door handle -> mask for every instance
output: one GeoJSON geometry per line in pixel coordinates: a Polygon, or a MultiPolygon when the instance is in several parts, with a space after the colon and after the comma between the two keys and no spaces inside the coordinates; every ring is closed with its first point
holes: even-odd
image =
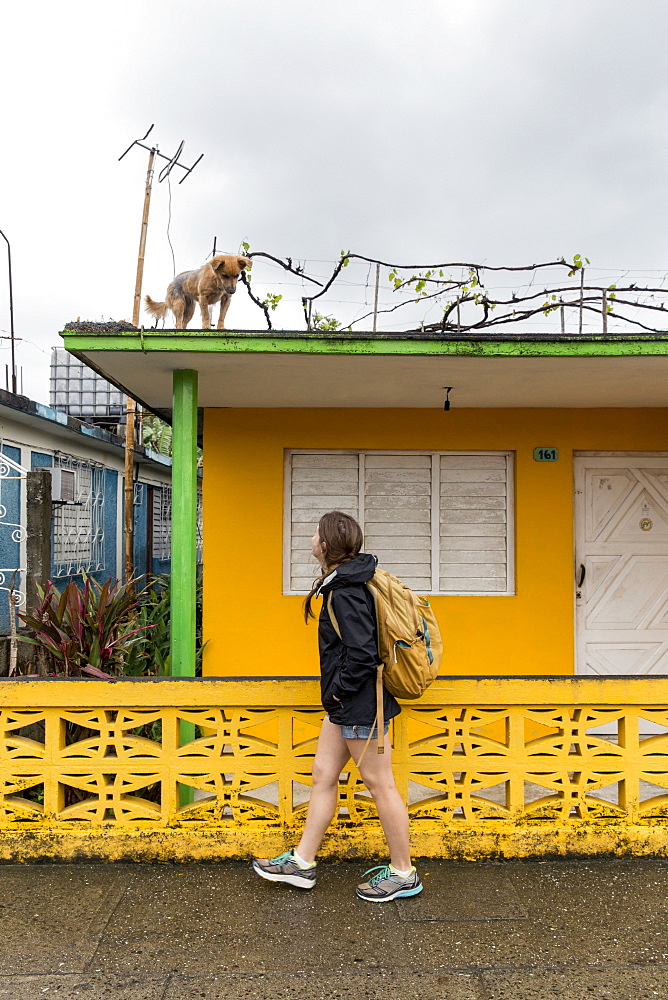
{"type": "Polygon", "coordinates": [[[584,582],[586,575],[586,568],[584,564],[580,564],[577,581],[577,588],[580,589],[584,582]]]}

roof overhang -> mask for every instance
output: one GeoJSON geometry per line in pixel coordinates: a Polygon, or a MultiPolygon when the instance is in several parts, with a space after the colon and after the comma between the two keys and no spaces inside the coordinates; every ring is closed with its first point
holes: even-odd
{"type": "Polygon", "coordinates": [[[100,329],[94,331],[64,330],[65,346],[82,361],[150,409],[163,414],[171,408],[173,370],[190,368],[199,372],[199,405],[205,407],[442,407],[445,386],[452,386],[452,403],[458,407],[663,407],[668,405],[668,335],[571,336],[488,334],[469,339],[408,334],[326,334],[291,332],[148,331],[100,329]]]}
{"type": "MultiPolygon", "coordinates": [[[[56,440],[68,441],[71,448],[74,437],[99,452],[115,455],[122,462],[125,443],[122,438],[102,428],[88,424],[73,417],[26,397],[0,389],[0,420],[9,420],[41,431],[56,440]]],[[[161,466],[170,471],[172,462],[171,458],[138,445],[135,449],[135,460],[138,465],[161,466]]]]}

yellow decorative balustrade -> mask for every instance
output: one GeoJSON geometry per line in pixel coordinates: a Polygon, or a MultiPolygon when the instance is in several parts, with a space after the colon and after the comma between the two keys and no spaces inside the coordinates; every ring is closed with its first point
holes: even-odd
{"type": "MultiPolygon", "coordinates": [[[[315,680],[140,679],[111,682],[87,680],[0,680],[0,859],[99,857],[105,859],[208,859],[277,853],[294,842],[307,808],[311,768],[322,713],[315,680]]],[[[668,678],[442,678],[416,703],[408,704],[392,726],[396,777],[411,812],[411,833],[415,855],[474,858],[569,853],[668,853],[668,678]]],[[[352,763],[340,782],[339,813],[324,844],[324,853],[335,856],[384,856],[382,835],[372,803],[352,763]]]]}

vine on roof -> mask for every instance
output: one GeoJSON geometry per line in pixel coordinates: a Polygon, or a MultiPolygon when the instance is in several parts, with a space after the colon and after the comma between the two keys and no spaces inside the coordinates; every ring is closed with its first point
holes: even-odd
{"type": "MultiPolygon", "coordinates": [[[[263,251],[252,251],[248,243],[242,243],[243,251],[251,259],[267,259],[300,279],[306,288],[301,298],[306,330],[351,330],[372,318],[397,312],[419,304],[438,309],[438,319],[406,327],[405,332],[461,334],[524,322],[534,317],[545,317],[561,309],[562,323],[565,309],[576,309],[581,334],[585,315],[595,314],[600,318],[602,331],[607,332],[608,320],[616,320],[645,332],[667,333],[667,327],[658,325],[659,313],[665,313],[668,289],[634,283],[595,284],[585,280],[589,259],[580,254],[550,261],[519,266],[492,265],[468,262],[421,264],[400,264],[342,250],[329,276],[324,279],[308,274],[305,266],[291,257],[282,258],[263,251]],[[397,302],[374,309],[370,307],[346,324],[315,310],[314,305],[330,291],[346,268],[355,260],[384,271],[380,285],[398,297],[397,302]],[[561,271],[564,278],[536,289],[541,273],[549,269],[561,271]],[[504,294],[494,290],[493,284],[505,276],[516,282],[516,289],[504,294]],[[316,287],[308,294],[306,283],[316,287]]],[[[251,299],[264,313],[268,329],[272,329],[272,314],[283,296],[269,294],[263,299],[253,293],[250,273],[242,272],[241,277],[251,299]]]]}

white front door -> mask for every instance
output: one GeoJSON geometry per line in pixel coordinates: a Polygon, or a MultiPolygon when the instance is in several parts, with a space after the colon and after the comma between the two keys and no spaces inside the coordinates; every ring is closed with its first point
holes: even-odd
{"type": "Polygon", "coordinates": [[[576,669],[578,673],[603,675],[668,674],[668,455],[627,453],[622,455],[575,456],[575,501],[576,669]]]}

